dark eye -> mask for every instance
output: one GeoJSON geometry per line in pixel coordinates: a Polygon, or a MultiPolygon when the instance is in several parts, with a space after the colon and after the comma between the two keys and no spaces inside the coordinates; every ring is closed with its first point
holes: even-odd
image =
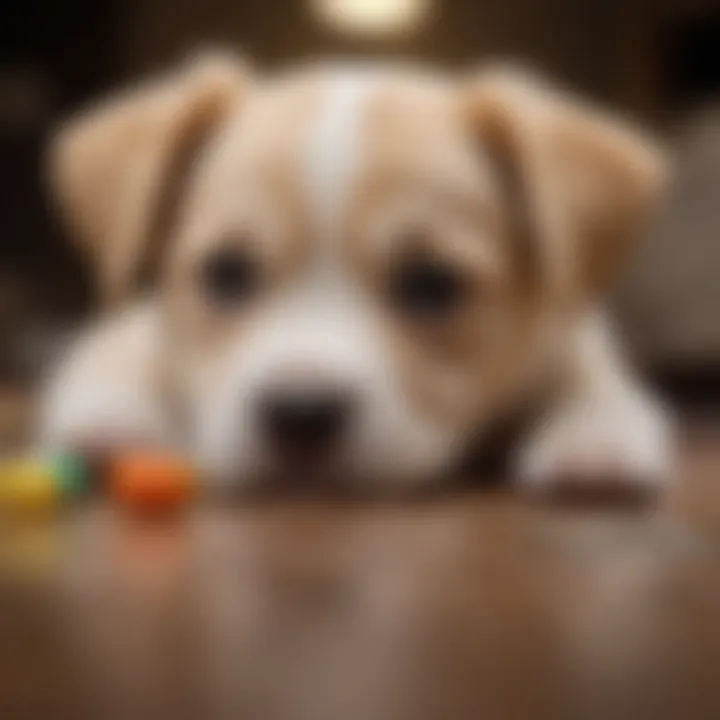
{"type": "Polygon", "coordinates": [[[240,303],[251,297],[258,289],[260,282],[259,266],[247,253],[235,248],[220,248],[206,258],[201,267],[201,283],[206,296],[213,302],[222,306],[232,306],[240,303]]]}
{"type": "Polygon", "coordinates": [[[429,259],[418,258],[406,262],[396,269],[392,278],[390,291],[393,304],[405,314],[421,319],[433,319],[447,315],[460,305],[465,296],[466,284],[460,273],[449,265],[429,259]]]}

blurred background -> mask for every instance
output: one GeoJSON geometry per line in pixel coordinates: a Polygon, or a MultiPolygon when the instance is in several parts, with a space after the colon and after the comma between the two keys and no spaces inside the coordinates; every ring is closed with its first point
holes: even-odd
{"type": "MultiPolygon", "coordinates": [[[[668,514],[576,514],[528,507],[494,491],[384,506],[299,503],[286,507],[197,508],[176,524],[144,525],[93,503],[36,522],[0,517],[0,718],[232,718],[297,720],[395,720],[569,718],[656,720],[719,719],[720,622],[720,449],[716,421],[712,432],[692,432],[683,461],[681,493],[668,514]]],[[[88,270],[54,219],[41,172],[43,151],[54,123],[112,89],[172,65],[202,44],[234,46],[268,69],[327,54],[415,58],[460,69],[493,58],[518,58],[593,98],[611,104],[665,138],[677,157],[673,191],[612,301],[631,350],[648,374],[682,398],[720,402],[720,0],[4,0],[0,10],[0,438],[14,432],[23,400],[7,404],[8,388],[32,387],[41,359],[49,359],[62,334],[90,311],[94,302],[88,270]]]]}
{"type": "Polygon", "coordinates": [[[306,57],[338,53],[355,56],[404,56],[460,67],[496,57],[520,58],[594,98],[611,103],[667,138],[677,153],[677,178],[671,199],[652,229],[649,241],[617,293],[616,304],[635,356],[651,372],[699,389],[701,396],[720,388],[720,111],[720,2],[716,0],[263,0],[211,0],[180,2],[173,0],[5,0],[0,21],[0,367],[2,378],[30,378],[37,358],[46,357],[56,332],[92,307],[90,283],[82,261],[54,223],[42,182],[41,161],[49,130],[56,121],[112,88],[172,64],[200,45],[217,43],[239,48],[263,67],[281,66],[306,57]]]}

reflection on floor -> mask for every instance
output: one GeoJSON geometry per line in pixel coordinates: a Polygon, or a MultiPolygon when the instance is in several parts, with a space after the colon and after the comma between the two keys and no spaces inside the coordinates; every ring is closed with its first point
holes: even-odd
{"type": "Polygon", "coordinates": [[[294,720],[518,718],[718,718],[720,708],[720,433],[711,425],[687,438],[678,490],[665,506],[652,512],[612,510],[576,511],[529,507],[503,491],[470,491],[410,504],[281,503],[229,508],[197,506],[188,517],[160,524],[134,522],[101,505],[90,505],[62,518],[3,524],[0,550],[0,717],[236,718],[294,720]]]}

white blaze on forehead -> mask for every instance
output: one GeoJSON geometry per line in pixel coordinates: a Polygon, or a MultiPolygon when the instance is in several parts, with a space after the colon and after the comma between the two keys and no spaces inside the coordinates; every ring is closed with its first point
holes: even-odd
{"type": "Polygon", "coordinates": [[[312,217],[316,224],[313,230],[322,235],[324,240],[331,241],[338,228],[340,217],[351,195],[364,147],[363,126],[372,91],[376,86],[376,76],[369,72],[347,70],[331,73],[323,84],[320,104],[316,116],[311,125],[302,168],[303,180],[312,217]]]}
{"type": "Polygon", "coordinates": [[[254,373],[273,375],[281,373],[276,366],[320,368],[327,376],[362,386],[364,375],[377,371],[378,360],[375,356],[374,327],[368,320],[364,301],[352,274],[344,271],[338,250],[343,241],[343,220],[355,191],[361,161],[366,149],[365,121],[378,82],[376,73],[371,71],[340,69],[323,75],[319,85],[318,101],[304,135],[299,157],[299,181],[311,224],[309,228],[311,253],[306,264],[286,293],[280,297],[255,346],[254,373]]]}

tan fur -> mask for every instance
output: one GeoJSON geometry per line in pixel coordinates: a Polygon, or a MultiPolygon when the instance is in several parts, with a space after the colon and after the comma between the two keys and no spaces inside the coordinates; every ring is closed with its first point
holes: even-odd
{"type": "Polygon", "coordinates": [[[526,73],[500,69],[483,71],[469,84],[467,106],[479,129],[481,140],[499,148],[503,161],[511,163],[522,187],[520,191],[528,204],[532,223],[543,245],[549,288],[565,303],[588,302],[606,290],[637,239],[643,221],[656,202],[667,178],[667,160],[663,151],[644,134],[596,108],[588,106],[526,73]]]}
{"type": "Polygon", "coordinates": [[[160,275],[174,317],[182,318],[185,334],[190,336],[195,349],[211,353],[237,330],[237,317],[218,315],[197,295],[197,273],[203,260],[215,247],[228,244],[245,250],[261,265],[268,287],[275,291],[291,278],[312,249],[310,225],[295,176],[296,149],[317,102],[315,86],[310,82],[288,87],[282,82],[248,95],[242,106],[206,145],[206,155],[188,184],[184,206],[180,209],[172,246],[168,250],[160,275]]]}
{"type": "MultiPolygon", "coordinates": [[[[353,311],[366,315],[375,331],[367,336],[392,378],[393,390],[423,426],[439,428],[461,440],[567,369],[566,393],[572,413],[602,418],[610,435],[624,424],[618,413],[634,418],[651,416],[616,361],[600,360],[601,352],[586,350],[588,317],[629,253],[644,218],[661,191],[666,172],[664,154],[639,132],[523,74],[489,70],[468,81],[411,70],[376,70],[358,125],[358,157],[331,241],[341,283],[359,289],[360,300],[353,311]],[[389,306],[388,283],[393,268],[403,257],[408,236],[424,252],[456,267],[468,284],[468,298],[454,315],[436,323],[414,324],[389,306]],[[608,388],[606,403],[595,403],[596,387],[608,388]]],[[[155,257],[159,266],[157,304],[165,381],[189,405],[210,397],[223,373],[242,363],[244,344],[277,313],[276,303],[307,275],[328,241],[310,203],[302,151],[328,98],[334,70],[316,68],[272,79],[250,80],[232,60],[189,65],[160,83],[122,97],[65,128],[55,146],[53,178],[62,205],[97,261],[100,284],[107,300],[127,297],[136,270],[155,257]],[[249,252],[262,270],[263,288],[261,299],[231,313],[210,306],[198,287],[199,270],[210,252],[228,243],[249,252]]],[[[543,462],[528,461],[528,467],[552,474],[568,446],[566,415],[560,410],[551,444],[538,436],[543,462]]],[[[662,436],[649,419],[643,449],[662,436]]]]}

